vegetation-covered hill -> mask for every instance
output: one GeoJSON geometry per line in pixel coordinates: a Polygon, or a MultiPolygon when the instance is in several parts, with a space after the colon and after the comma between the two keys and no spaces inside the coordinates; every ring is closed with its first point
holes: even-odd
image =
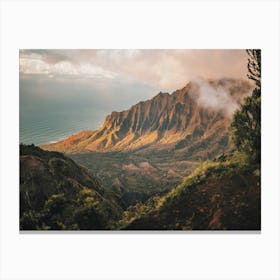
{"type": "Polygon", "coordinates": [[[260,164],[249,164],[247,156],[237,152],[230,155],[224,155],[212,162],[204,162],[189,176],[178,186],[162,197],[153,197],[145,204],[138,204],[127,209],[119,225],[122,229],[131,230],[139,229],[142,230],[260,230],[261,226],[260,164]]]}
{"type": "Polygon", "coordinates": [[[120,218],[123,210],[123,205],[121,201],[114,193],[107,190],[102,187],[97,179],[92,176],[87,169],[77,164],[72,160],[58,152],[48,152],[32,145],[20,145],[20,228],[23,230],[57,230],[62,229],[66,230],[71,229],[110,229],[112,223],[120,218]]]}

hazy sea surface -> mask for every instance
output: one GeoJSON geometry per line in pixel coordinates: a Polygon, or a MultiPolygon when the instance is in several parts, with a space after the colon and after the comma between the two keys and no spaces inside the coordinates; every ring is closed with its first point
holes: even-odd
{"type": "Polygon", "coordinates": [[[122,84],[118,80],[113,83],[102,83],[102,86],[95,81],[90,84],[86,83],[82,84],[75,81],[58,81],[39,76],[34,75],[26,79],[24,78],[20,79],[20,142],[26,144],[32,144],[39,145],[58,141],[72,134],[78,133],[83,130],[96,130],[103,124],[105,117],[113,111],[121,111],[129,108],[134,104],[138,102],[152,97],[156,91],[148,86],[137,83],[128,84],[122,84]]]}
{"type": "Polygon", "coordinates": [[[72,134],[78,133],[83,130],[95,130],[101,125],[106,115],[105,112],[87,109],[86,105],[82,106],[75,104],[64,106],[47,106],[43,104],[35,109],[28,110],[25,108],[21,108],[20,115],[20,142],[26,144],[32,144],[39,145],[54,142],[63,139],[72,134]]]}

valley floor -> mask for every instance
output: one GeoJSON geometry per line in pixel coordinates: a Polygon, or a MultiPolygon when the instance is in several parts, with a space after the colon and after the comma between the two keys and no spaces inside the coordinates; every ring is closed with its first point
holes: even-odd
{"type": "Polygon", "coordinates": [[[93,152],[82,154],[75,154],[69,155],[73,160],[89,169],[102,182],[105,187],[109,188],[121,196],[126,206],[134,205],[138,202],[144,202],[155,194],[164,194],[181,182],[183,178],[189,174],[193,168],[200,163],[194,160],[187,160],[183,158],[179,159],[173,151],[165,151],[163,152],[144,153],[130,152],[119,152],[103,153],[93,152]]]}

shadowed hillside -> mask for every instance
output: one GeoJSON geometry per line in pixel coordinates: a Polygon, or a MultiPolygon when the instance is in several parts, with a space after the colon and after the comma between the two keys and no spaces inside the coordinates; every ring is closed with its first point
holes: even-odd
{"type": "Polygon", "coordinates": [[[138,204],[128,209],[124,214],[123,220],[120,223],[120,227],[127,230],[139,229],[142,230],[261,230],[260,170],[258,164],[248,166],[246,156],[239,153],[233,155],[224,156],[217,160],[212,162],[204,162],[189,176],[178,186],[172,190],[167,195],[160,197],[154,197],[145,204],[138,204]]]}
{"type": "Polygon", "coordinates": [[[23,230],[50,229],[48,230],[69,229],[109,229],[112,222],[119,219],[123,210],[122,202],[115,194],[103,188],[98,180],[92,176],[86,168],[78,165],[72,160],[60,153],[56,152],[48,152],[32,145],[28,146],[22,144],[20,147],[20,228],[23,230]]]}

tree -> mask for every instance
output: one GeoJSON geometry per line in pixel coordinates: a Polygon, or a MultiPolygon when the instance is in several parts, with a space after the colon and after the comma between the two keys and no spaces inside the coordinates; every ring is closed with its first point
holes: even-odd
{"type": "Polygon", "coordinates": [[[66,227],[64,224],[65,220],[65,216],[64,212],[67,207],[67,200],[64,193],[57,193],[59,194],[54,194],[47,200],[46,200],[43,211],[42,210],[44,224],[48,226],[49,228],[50,229],[55,230],[66,229],[66,227]]]}
{"type": "Polygon", "coordinates": [[[261,90],[261,50],[257,49],[248,49],[246,51],[249,57],[248,60],[248,78],[254,81],[256,85],[257,89],[261,90]]]}
{"type": "Polygon", "coordinates": [[[250,159],[253,161],[260,162],[261,156],[261,97],[255,97],[251,96],[246,98],[245,103],[241,107],[234,115],[233,120],[231,126],[233,131],[232,136],[233,141],[238,150],[244,152],[249,155],[250,159]]]}
{"type": "Polygon", "coordinates": [[[38,226],[39,215],[36,211],[30,210],[23,212],[20,218],[20,229],[25,230],[36,230],[38,226]]]}
{"type": "Polygon", "coordinates": [[[261,50],[247,50],[248,57],[248,77],[255,82],[256,86],[252,93],[252,96],[247,97],[244,102],[239,109],[235,112],[231,126],[232,130],[232,138],[234,143],[238,150],[247,154],[251,160],[255,162],[260,163],[261,157],[261,50]]]}

